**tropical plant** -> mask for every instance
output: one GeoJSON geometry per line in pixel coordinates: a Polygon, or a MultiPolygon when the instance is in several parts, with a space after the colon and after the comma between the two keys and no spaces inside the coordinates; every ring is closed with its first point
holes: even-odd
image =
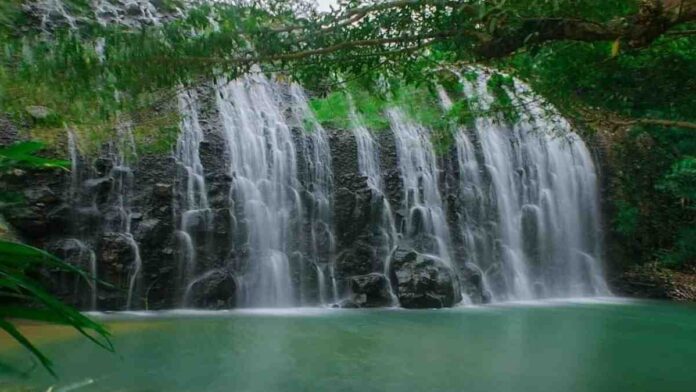
{"type": "MultiPolygon", "coordinates": [[[[71,307],[64,304],[42,288],[38,282],[30,276],[39,268],[51,268],[76,274],[85,279],[91,279],[85,272],[39,249],[23,244],[0,239],[0,327],[33,355],[47,371],[55,376],[52,361],[24,335],[16,325],[16,320],[26,320],[71,326],[87,338],[107,350],[113,351],[113,347],[109,338],[110,334],[103,326],[71,307]]],[[[44,146],[37,142],[22,142],[0,149],[0,174],[19,168],[27,169],[48,168],[66,168],[67,162],[39,157],[34,154],[44,146]]],[[[18,202],[17,198],[4,194],[4,202],[18,202]]],[[[0,363],[0,367],[13,370],[10,365],[0,363]]]]}

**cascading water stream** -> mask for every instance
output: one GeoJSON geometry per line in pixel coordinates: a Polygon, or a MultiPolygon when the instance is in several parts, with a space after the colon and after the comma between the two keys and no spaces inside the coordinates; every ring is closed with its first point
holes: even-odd
{"type": "Polygon", "coordinates": [[[217,102],[229,151],[230,171],[233,181],[230,196],[235,208],[236,220],[244,234],[244,244],[248,247],[247,272],[239,279],[238,304],[248,307],[289,306],[295,304],[295,294],[290,274],[290,256],[297,252],[298,234],[302,229],[300,221],[302,207],[297,172],[296,152],[290,128],[287,124],[279,104],[279,91],[261,74],[239,80],[219,83],[217,89],[217,102]]]}
{"type": "MultiPolygon", "coordinates": [[[[466,129],[459,129],[456,139],[461,191],[466,199],[461,227],[469,258],[483,274],[485,285],[494,299],[524,299],[608,294],[600,266],[601,248],[599,211],[595,169],[586,146],[561,117],[541,107],[538,99],[523,99],[530,90],[516,80],[516,91],[509,91],[519,109],[520,119],[513,127],[505,126],[501,120],[484,116],[476,119],[474,133],[480,148],[480,162],[466,129]],[[559,135],[552,135],[551,130],[560,130],[559,135]],[[490,189],[489,196],[485,196],[485,189],[490,189]]],[[[481,71],[475,84],[461,77],[468,100],[477,101],[483,111],[487,109],[494,99],[487,89],[488,75],[481,71]]]]}
{"type": "MultiPolygon", "coordinates": [[[[75,211],[79,206],[80,194],[82,182],[82,173],[80,165],[81,158],[79,153],[78,144],[76,136],[72,130],[67,130],[68,140],[68,151],[71,164],[71,176],[68,197],[72,205],[72,211],[75,211]]],[[[81,263],[86,261],[90,278],[88,282],[90,289],[90,310],[97,310],[98,289],[97,280],[98,276],[97,261],[95,252],[84,240],[76,238],[70,238],[66,240],[72,243],[78,250],[77,258],[81,263]]],[[[72,221],[77,221],[76,217],[72,216],[72,221]]],[[[76,231],[74,226],[71,231],[76,231]]]]}
{"type": "MultiPolygon", "coordinates": [[[[601,225],[596,173],[588,148],[557,113],[546,106],[517,80],[508,91],[520,115],[513,125],[495,116],[482,114],[469,126],[456,126],[450,156],[436,155],[429,129],[411,120],[400,108],[385,111],[395,143],[395,162],[389,150],[381,151],[375,136],[361,121],[350,101],[351,132],[357,147],[357,171],[370,189],[371,197],[360,196],[361,208],[371,208],[359,237],[384,266],[370,265],[368,272],[380,272],[393,281],[390,260],[394,250],[401,245],[441,261],[460,278],[454,284],[468,294],[476,283],[486,292],[473,301],[497,301],[609,294],[601,266],[601,225]],[[393,212],[387,194],[387,183],[390,197],[397,197],[401,185],[401,202],[393,212]],[[380,153],[393,167],[381,168],[380,153]],[[400,174],[383,178],[383,172],[400,174]],[[470,278],[479,274],[479,284],[470,278]]],[[[253,76],[213,85],[217,120],[208,118],[210,111],[197,107],[203,102],[192,89],[179,94],[180,134],[174,153],[178,169],[174,200],[173,229],[178,240],[179,274],[174,295],[186,306],[216,306],[235,302],[241,307],[285,307],[337,303],[339,279],[348,279],[356,274],[335,269],[336,241],[334,237],[334,184],[331,147],[327,133],[311,112],[301,86],[272,82],[257,71],[253,76]],[[211,138],[225,137],[227,174],[220,172],[213,159],[209,174],[203,168],[200,149],[204,139],[203,124],[219,123],[219,128],[205,128],[211,138]],[[218,223],[226,219],[227,202],[231,216],[229,231],[219,231],[218,223]],[[218,197],[220,185],[229,186],[229,199],[218,197]],[[208,200],[206,173],[210,184],[215,216],[208,200]],[[225,242],[220,252],[208,251],[225,242]],[[218,293],[222,290],[231,292],[228,298],[218,293]]],[[[139,308],[140,289],[146,283],[140,249],[131,229],[132,220],[139,239],[146,238],[133,203],[135,145],[130,124],[122,123],[107,152],[91,172],[84,171],[74,134],[69,133],[68,145],[73,165],[70,195],[78,222],[99,222],[98,230],[79,228],[67,245],[94,278],[110,272],[111,264],[97,265],[103,257],[120,257],[121,271],[128,271],[126,308],[139,308]]],[[[477,80],[461,77],[466,99],[484,114],[494,100],[487,87],[489,75],[479,70],[477,80]]],[[[445,111],[454,105],[444,89],[438,91],[445,111]]],[[[97,308],[98,290],[93,285],[90,295],[90,307],[97,308]]],[[[361,181],[352,181],[347,187],[365,187],[361,181]]]]}
{"type": "Polygon", "coordinates": [[[378,257],[383,260],[383,272],[386,277],[390,277],[389,268],[389,262],[392,252],[398,243],[399,237],[390,203],[384,191],[384,182],[382,177],[378,146],[372,134],[363,123],[357,113],[352,98],[349,94],[348,98],[349,106],[349,118],[353,135],[357,146],[358,171],[367,179],[367,183],[373,195],[373,199],[378,201],[377,205],[372,206],[373,210],[377,209],[379,218],[376,224],[377,233],[372,237],[376,240],[375,246],[379,249],[378,257]]]}
{"type": "MultiPolygon", "coordinates": [[[[131,27],[136,27],[147,24],[154,25],[160,25],[162,16],[155,5],[150,0],[95,0],[92,5],[95,18],[100,25],[105,26],[111,23],[122,24],[131,27]],[[138,15],[134,15],[136,10],[138,15]]],[[[181,10],[176,10],[178,11],[181,16],[181,10]]]]}
{"type": "MultiPolygon", "coordinates": [[[[319,290],[319,300],[321,304],[335,303],[338,298],[338,290],[334,267],[335,241],[332,224],[333,206],[332,202],[333,178],[330,148],[325,130],[317,120],[307,103],[307,99],[301,87],[293,83],[289,88],[291,97],[290,106],[295,126],[305,131],[298,136],[302,161],[306,165],[304,184],[308,198],[308,205],[304,206],[308,215],[305,219],[309,225],[309,239],[307,255],[311,260],[317,271],[317,283],[319,290]],[[330,282],[326,282],[327,274],[330,282]],[[330,299],[328,294],[330,288],[330,299]]],[[[307,301],[301,298],[303,304],[307,301]]]]}
{"type": "MultiPolygon", "coordinates": [[[[204,138],[198,115],[198,97],[194,91],[186,91],[179,94],[179,111],[181,115],[180,132],[174,156],[181,172],[179,177],[183,179],[178,194],[178,199],[180,214],[179,226],[176,235],[180,244],[180,254],[184,256],[180,266],[181,279],[186,288],[196,273],[197,251],[198,244],[194,239],[195,235],[193,231],[194,225],[197,229],[209,234],[212,230],[212,221],[211,212],[208,200],[204,169],[200,157],[200,145],[204,138]]],[[[184,302],[184,306],[188,305],[184,302]]]]}
{"type": "MultiPolygon", "coordinates": [[[[491,260],[494,254],[496,238],[491,232],[495,224],[490,217],[492,208],[487,186],[482,175],[482,168],[478,161],[477,150],[467,129],[463,127],[457,127],[454,137],[455,159],[458,171],[458,207],[457,211],[460,221],[458,229],[464,246],[463,262],[467,268],[472,269],[480,274],[484,293],[491,296],[490,300],[496,300],[488,278],[490,271],[495,265],[479,263],[483,260],[491,260]]],[[[445,111],[451,110],[454,105],[444,88],[438,85],[437,92],[442,106],[445,111]]]]}
{"type": "Polygon", "coordinates": [[[137,159],[131,124],[123,122],[118,125],[115,140],[110,143],[106,154],[109,165],[108,172],[101,177],[94,176],[89,167],[85,166],[79,153],[77,137],[72,131],[68,131],[68,149],[71,161],[72,172],[69,193],[71,204],[72,218],[79,225],[71,230],[77,238],[68,238],[80,252],[77,256],[78,261],[87,265],[92,279],[89,283],[91,291],[91,309],[97,309],[98,289],[97,285],[98,271],[97,259],[94,249],[98,239],[94,236],[102,232],[111,233],[121,238],[130,250],[131,256],[127,286],[126,310],[131,308],[136,287],[141,275],[142,263],[139,246],[131,233],[131,223],[133,219],[131,200],[134,187],[134,175],[129,163],[137,159]],[[98,193],[104,184],[109,184],[108,194],[100,201],[98,193]],[[101,222],[97,228],[89,224],[98,218],[101,222]]]}
{"type": "Polygon", "coordinates": [[[403,185],[403,207],[405,216],[401,231],[405,239],[411,242],[418,251],[436,256],[452,268],[452,261],[450,255],[450,234],[439,189],[437,160],[433,146],[430,140],[430,132],[424,127],[408,119],[404,113],[398,108],[387,109],[387,115],[395,138],[399,169],[401,174],[403,185]]]}
{"type": "Polygon", "coordinates": [[[117,135],[116,144],[111,154],[114,163],[109,175],[113,181],[109,197],[110,217],[107,221],[107,229],[122,236],[131,249],[132,257],[131,268],[129,276],[126,309],[131,308],[136,286],[141,275],[142,263],[139,244],[135,240],[131,231],[133,212],[131,206],[131,199],[134,186],[134,175],[129,163],[137,160],[136,146],[131,124],[123,121],[117,128],[117,135]]]}
{"type": "Polygon", "coordinates": [[[34,14],[38,15],[41,23],[41,27],[44,32],[49,33],[61,25],[66,25],[72,30],[77,30],[81,24],[88,24],[95,21],[103,27],[116,24],[135,29],[145,26],[159,26],[164,19],[183,18],[190,3],[186,0],[180,3],[181,7],[169,5],[165,7],[157,1],[145,0],[95,0],[77,5],[60,0],[31,0],[26,3],[34,14]]]}

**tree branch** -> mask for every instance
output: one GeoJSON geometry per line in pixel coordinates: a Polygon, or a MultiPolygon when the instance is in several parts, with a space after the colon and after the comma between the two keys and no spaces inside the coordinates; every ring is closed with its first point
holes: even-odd
{"type": "Polygon", "coordinates": [[[538,44],[554,41],[567,40],[589,42],[622,40],[628,48],[641,48],[649,45],[660,36],[679,24],[696,21],[696,0],[684,0],[677,9],[664,0],[646,0],[637,14],[603,24],[584,20],[560,18],[538,18],[525,20],[521,26],[481,44],[476,50],[478,55],[485,58],[499,58],[507,56],[530,43],[538,44]]]}
{"type": "Polygon", "coordinates": [[[610,119],[609,122],[618,125],[630,126],[635,125],[653,125],[667,127],[676,127],[681,128],[692,129],[696,130],[696,123],[692,122],[672,120],[651,119],[643,118],[645,119],[622,120],[618,120],[610,119]]]}
{"type": "Polygon", "coordinates": [[[404,36],[375,39],[371,39],[351,41],[347,41],[337,44],[321,48],[310,50],[293,52],[276,55],[261,56],[253,59],[245,58],[237,58],[231,60],[238,62],[255,62],[296,60],[311,56],[328,54],[334,52],[361,47],[377,46],[398,43],[408,43],[431,39],[437,39],[448,38],[462,34],[462,32],[452,30],[444,31],[412,36],[404,36]]]}
{"type": "MultiPolygon", "coordinates": [[[[324,25],[321,29],[322,32],[330,32],[357,22],[366,16],[371,13],[409,7],[424,7],[428,6],[441,7],[468,7],[472,9],[474,7],[463,5],[460,1],[444,0],[394,0],[346,10],[332,17],[335,19],[324,25]]],[[[284,27],[271,29],[271,31],[276,33],[289,32],[300,30],[306,30],[307,26],[299,25],[293,25],[284,27]]]]}

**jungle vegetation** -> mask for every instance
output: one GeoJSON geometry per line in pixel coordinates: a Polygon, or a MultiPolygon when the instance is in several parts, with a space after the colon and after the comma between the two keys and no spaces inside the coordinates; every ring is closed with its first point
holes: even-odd
{"type": "MultiPolygon", "coordinates": [[[[61,138],[68,126],[97,145],[124,119],[134,122],[140,142],[156,151],[168,151],[177,122],[176,115],[162,107],[179,89],[217,78],[231,79],[248,72],[263,72],[302,83],[314,96],[313,106],[320,120],[334,127],[345,127],[346,89],[353,93],[359,110],[369,126],[377,131],[386,124],[379,114],[387,96],[431,108],[433,83],[439,83],[456,92],[442,70],[477,65],[500,71],[499,83],[504,84],[506,73],[527,81],[539,95],[559,109],[597,148],[606,151],[608,187],[612,233],[621,245],[622,259],[633,265],[656,261],[675,268],[696,262],[696,56],[696,0],[391,0],[387,1],[343,0],[330,12],[319,13],[311,0],[273,0],[203,1],[163,0],[158,3],[162,19],[128,24],[97,19],[88,0],[63,0],[61,9],[49,9],[46,2],[7,0],[0,4],[0,113],[23,127],[30,136],[50,141],[61,138]],[[48,108],[50,115],[37,118],[26,110],[30,107],[48,108]]],[[[425,110],[425,122],[440,123],[444,114],[425,110]]],[[[497,110],[504,113],[507,105],[502,95],[497,110]]],[[[454,113],[464,123],[471,115],[454,113]]]]}

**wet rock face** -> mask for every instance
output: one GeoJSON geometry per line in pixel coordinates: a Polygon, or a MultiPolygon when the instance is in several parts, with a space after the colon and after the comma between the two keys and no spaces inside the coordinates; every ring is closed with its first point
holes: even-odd
{"type": "Polygon", "coordinates": [[[62,194],[67,177],[62,170],[15,170],[9,173],[5,173],[0,176],[0,188],[4,192],[17,196],[21,202],[14,204],[5,205],[0,212],[11,226],[19,233],[22,238],[30,240],[38,246],[45,246],[53,236],[64,231],[69,222],[69,209],[62,198],[62,194]]]}
{"type": "Polygon", "coordinates": [[[0,146],[4,146],[9,145],[19,140],[19,133],[17,127],[0,113],[0,146]]]}
{"type": "Polygon", "coordinates": [[[384,307],[392,305],[392,299],[389,287],[389,282],[383,274],[375,273],[350,277],[349,283],[350,287],[353,294],[352,303],[359,307],[384,307]]]}
{"type": "Polygon", "coordinates": [[[104,234],[100,241],[97,256],[100,261],[101,273],[100,275],[109,282],[123,282],[127,281],[132,262],[135,258],[135,251],[130,241],[123,235],[119,233],[109,233],[104,234]]]}
{"type": "Polygon", "coordinates": [[[483,283],[483,275],[478,269],[466,262],[464,265],[460,267],[460,278],[462,285],[462,289],[473,303],[477,304],[488,303],[492,301],[491,293],[486,290],[483,283]]]}
{"type": "MultiPolygon", "coordinates": [[[[129,200],[131,235],[139,247],[142,265],[133,294],[132,309],[163,309],[181,306],[188,281],[195,280],[188,290],[188,306],[214,309],[235,307],[235,277],[248,268],[245,264],[249,251],[243,226],[236,222],[231,210],[242,206],[230,204],[230,186],[234,178],[227,164],[227,149],[221,135],[214,104],[202,105],[201,122],[206,137],[200,148],[210,209],[187,219],[196,252],[195,266],[184,272],[185,251],[177,234],[182,222],[178,198],[186,184],[175,161],[167,154],[143,155],[132,165],[133,185],[129,200]]],[[[333,293],[319,291],[317,265],[328,279],[331,266],[335,274],[338,298],[347,298],[339,305],[345,307],[381,307],[394,305],[393,292],[404,307],[447,307],[460,301],[459,282],[455,273],[439,261],[402,248],[393,254],[389,276],[383,274],[389,249],[384,251],[378,228],[385,196],[391,205],[398,226],[404,214],[400,207],[403,193],[393,137],[388,131],[377,135],[385,194],[375,195],[358,169],[356,140],[348,130],[327,130],[332,157],[333,181],[331,230],[317,231],[319,248],[332,249],[316,261],[295,255],[291,259],[292,280],[310,299],[303,298],[303,303],[311,303],[313,298],[331,299],[333,293]]],[[[103,154],[95,157],[80,157],[77,181],[64,171],[19,171],[0,176],[0,187],[20,192],[26,204],[2,212],[20,237],[33,245],[45,248],[89,272],[89,254],[93,249],[99,279],[108,282],[111,286],[98,288],[98,309],[124,310],[135,257],[132,240],[119,231],[123,214],[113,208],[113,157],[103,154]]],[[[58,283],[48,287],[61,298],[83,309],[89,308],[91,287],[56,271],[46,271],[46,281],[58,283]]],[[[461,266],[458,272],[466,294],[475,302],[485,302],[480,275],[461,266]]],[[[426,240],[413,237],[412,248],[427,248],[426,240]]]]}
{"type": "MultiPolygon", "coordinates": [[[[86,277],[82,277],[74,273],[60,269],[50,268],[45,268],[40,271],[39,277],[41,284],[51,292],[63,299],[64,302],[82,309],[91,308],[91,297],[88,293],[92,291],[92,282],[86,277]]],[[[96,261],[96,256],[86,245],[75,239],[63,239],[53,242],[48,245],[46,250],[69,264],[84,271],[88,277],[91,273],[91,264],[96,261]]]]}
{"type": "Polygon", "coordinates": [[[233,276],[229,271],[222,270],[220,271],[214,271],[206,275],[192,284],[187,295],[187,306],[192,306],[197,308],[216,309],[226,309],[234,307],[235,303],[234,295],[236,288],[236,284],[233,276]]]}
{"type": "MultiPolygon", "coordinates": [[[[368,179],[360,174],[358,164],[358,147],[351,130],[327,130],[333,159],[334,197],[333,204],[336,245],[335,271],[342,292],[350,292],[354,277],[364,276],[384,269],[385,256],[380,254],[379,246],[384,246],[383,241],[384,234],[379,227],[383,214],[384,202],[383,197],[387,197],[392,206],[397,206],[401,196],[401,179],[396,168],[396,153],[393,137],[387,132],[378,135],[377,139],[380,149],[380,159],[386,191],[384,196],[375,193],[368,185],[368,179]]],[[[351,307],[363,306],[363,303],[354,303],[349,300],[351,307]]],[[[382,303],[392,304],[390,298],[382,303]]]]}
{"type": "Polygon", "coordinates": [[[421,254],[406,248],[398,248],[392,255],[391,267],[392,283],[401,306],[407,308],[436,308],[451,307],[462,300],[457,275],[443,262],[430,256],[421,254]]]}

